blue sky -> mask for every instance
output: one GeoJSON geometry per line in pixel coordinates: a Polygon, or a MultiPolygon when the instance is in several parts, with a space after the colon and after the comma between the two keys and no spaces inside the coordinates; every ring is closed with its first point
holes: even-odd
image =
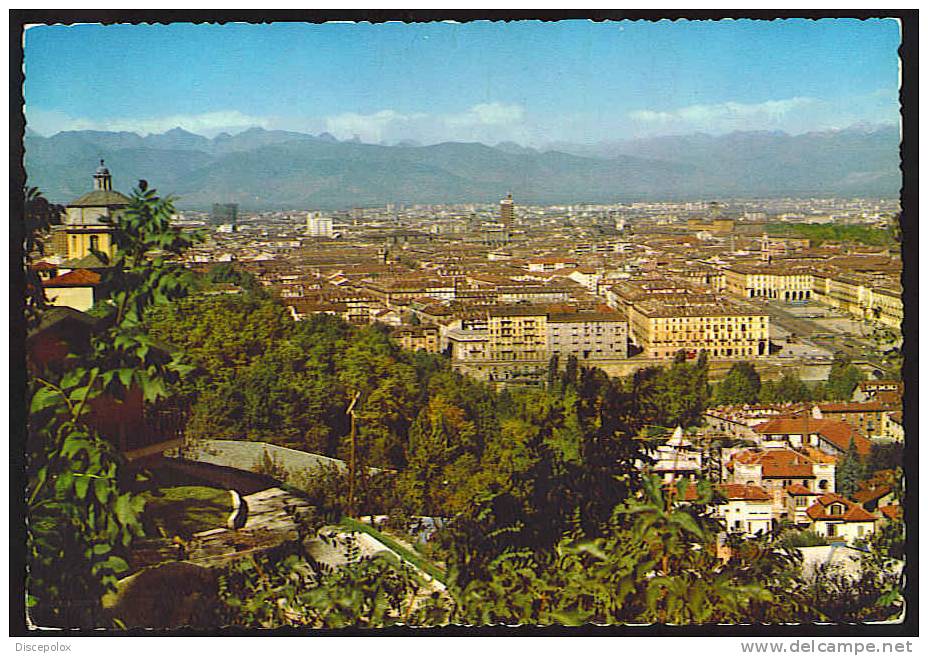
{"type": "Polygon", "coordinates": [[[253,126],[321,133],[373,142],[413,139],[425,143],[449,140],[496,142],[506,139],[537,146],[556,141],[594,142],[664,134],[774,129],[792,133],[898,121],[899,29],[895,20],[789,20],[784,21],[660,22],[528,22],[512,23],[350,24],[39,26],[26,31],[25,52],[27,121],[30,128],[47,135],[66,129],[132,130],[143,134],[179,127],[210,136],[222,131],[234,133],[253,126]]]}

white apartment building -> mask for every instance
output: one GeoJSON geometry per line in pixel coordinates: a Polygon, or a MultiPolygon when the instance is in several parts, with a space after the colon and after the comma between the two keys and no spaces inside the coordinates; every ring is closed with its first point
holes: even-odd
{"type": "Polygon", "coordinates": [[[307,224],[307,235],[311,237],[324,238],[333,238],[334,234],[333,219],[318,212],[307,213],[306,226],[307,224]]]}

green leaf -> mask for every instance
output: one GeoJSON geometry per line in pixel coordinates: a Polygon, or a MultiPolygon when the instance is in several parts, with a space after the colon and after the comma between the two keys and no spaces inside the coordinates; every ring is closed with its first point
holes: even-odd
{"type": "Polygon", "coordinates": [[[89,451],[94,447],[93,443],[88,440],[75,437],[68,437],[64,442],[61,448],[61,456],[67,458],[72,458],[82,451],[89,451]]]}
{"type": "Polygon", "coordinates": [[[60,387],[65,390],[70,389],[79,384],[85,376],[86,372],[83,368],[78,368],[67,372],[62,377],[60,383],[60,387]]]}
{"type": "Polygon", "coordinates": [[[69,395],[69,400],[72,402],[78,402],[82,401],[86,398],[89,398],[90,392],[89,386],[82,386],[72,390],[72,391],[69,395]]]}
{"type": "Polygon", "coordinates": [[[671,521],[679,525],[685,530],[698,537],[703,537],[704,533],[694,518],[686,512],[681,511],[677,511],[671,514],[671,521]]]}
{"type": "Polygon", "coordinates": [[[135,372],[134,369],[128,368],[121,368],[117,371],[119,378],[120,382],[127,388],[129,388],[132,381],[133,376],[135,372]]]}
{"type": "Polygon", "coordinates": [[[79,476],[75,482],[75,493],[78,499],[82,500],[86,497],[89,486],[92,479],[88,476],[79,476]]]}
{"type": "Polygon", "coordinates": [[[111,570],[117,573],[123,572],[128,570],[128,565],[124,559],[120,557],[116,556],[110,556],[106,561],[106,566],[111,570]]]}
{"type": "Polygon", "coordinates": [[[50,388],[43,386],[37,390],[33,396],[30,406],[30,413],[35,414],[53,406],[62,404],[63,399],[60,393],[50,388]]]}
{"type": "Polygon", "coordinates": [[[118,520],[124,525],[130,525],[135,519],[135,513],[133,510],[131,503],[131,494],[124,494],[117,497],[114,509],[118,520]]]}
{"type": "Polygon", "coordinates": [[[57,496],[66,496],[71,490],[73,482],[73,475],[69,472],[64,472],[56,477],[55,484],[55,488],[57,496]]]}
{"type": "Polygon", "coordinates": [[[110,494],[108,481],[101,479],[94,479],[93,487],[95,496],[99,503],[104,504],[107,502],[110,494]]]}

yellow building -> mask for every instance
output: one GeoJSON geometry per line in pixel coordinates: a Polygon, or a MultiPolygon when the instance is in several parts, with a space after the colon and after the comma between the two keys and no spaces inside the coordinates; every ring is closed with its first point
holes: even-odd
{"type": "Polygon", "coordinates": [[[649,358],[672,358],[680,349],[693,356],[703,349],[713,358],[740,358],[766,355],[768,351],[769,335],[769,316],[761,314],[755,310],[718,299],[713,302],[693,301],[678,297],[672,300],[652,298],[634,303],[628,310],[629,327],[634,342],[643,349],[643,356],[649,358]]]}
{"type": "Polygon", "coordinates": [[[438,353],[440,350],[440,339],[439,328],[436,326],[420,325],[416,326],[408,325],[403,325],[393,330],[392,335],[399,343],[404,350],[415,351],[423,351],[431,353],[438,353]]]}
{"type": "Polygon", "coordinates": [[[812,299],[813,289],[813,274],[807,270],[792,269],[782,266],[737,264],[725,270],[725,289],[735,296],[745,298],[765,298],[791,301],[812,299]]]}
{"type": "Polygon", "coordinates": [[[546,306],[536,306],[520,307],[515,305],[510,307],[501,307],[490,310],[488,318],[488,355],[490,359],[525,361],[543,360],[547,358],[547,316],[548,310],[546,306]]]}
{"type": "Polygon", "coordinates": [[[828,305],[859,318],[864,316],[864,308],[866,304],[866,289],[862,282],[849,275],[828,276],[825,287],[825,293],[820,300],[824,301],[828,305]]]}
{"type": "Polygon", "coordinates": [[[874,287],[871,293],[871,304],[869,310],[869,316],[879,323],[896,330],[901,330],[903,318],[903,303],[901,290],[894,290],[886,288],[874,287]]]}
{"type": "Polygon", "coordinates": [[[904,311],[901,289],[897,283],[878,276],[871,278],[861,274],[829,272],[815,273],[814,280],[814,298],[833,308],[843,311],[857,318],[871,320],[896,330],[901,330],[904,311]]]}
{"type": "Polygon", "coordinates": [[[112,258],[115,254],[115,244],[112,238],[114,227],[106,224],[105,220],[114,218],[130,204],[130,199],[121,193],[112,190],[112,178],[102,159],[100,165],[93,176],[93,190],[67,205],[63,225],[56,227],[52,243],[58,245],[58,255],[67,260],[78,260],[91,255],[93,251],[101,252],[112,258]]]}

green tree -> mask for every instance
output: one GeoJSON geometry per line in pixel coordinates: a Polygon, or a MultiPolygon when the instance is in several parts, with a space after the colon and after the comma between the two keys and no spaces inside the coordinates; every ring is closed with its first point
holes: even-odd
{"type": "Polygon", "coordinates": [[[343,355],[337,375],[339,382],[350,395],[359,391],[361,395],[357,410],[358,424],[358,457],[370,466],[385,467],[400,467],[405,465],[405,442],[410,425],[417,414],[415,402],[420,396],[418,377],[414,368],[402,361],[399,350],[386,333],[374,327],[366,327],[359,331],[343,355]]]}
{"type": "Polygon", "coordinates": [[[405,496],[416,513],[428,515],[456,513],[462,509],[450,503],[450,493],[466,484],[466,480],[473,476],[479,465],[474,457],[470,458],[467,467],[462,459],[475,437],[473,423],[467,420],[462,409],[453,405],[441,396],[434,396],[419,414],[409,431],[408,462],[400,481],[401,493],[405,496]],[[453,471],[455,462],[459,471],[453,471]]]}
{"type": "Polygon", "coordinates": [[[35,258],[44,255],[44,241],[53,225],[60,222],[60,216],[64,209],[49,202],[36,187],[26,187],[24,191],[24,236],[22,265],[25,276],[25,309],[28,329],[38,324],[39,313],[47,307],[47,300],[44,293],[44,288],[38,275],[31,267],[35,258]]]}
{"type": "Polygon", "coordinates": [[[760,378],[752,364],[744,362],[737,362],[731,368],[724,378],[715,386],[713,402],[719,405],[732,405],[751,404],[757,402],[761,387],[760,378]]]}
{"type": "Polygon", "coordinates": [[[815,608],[826,621],[845,624],[852,623],[886,621],[899,618],[903,610],[900,574],[892,562],[878,553],[872,552],[862,555],[859,575],[853,577],[835,565],[823,564],[817,568],[811,580],[798,594],[809,605],[815,608]]]}
{"type": "Polygon", "coordinates": [[[763,382],[758,399],[762,403],[790,403],[812,401],[812,393],[795,372],[788,371],[783,373],[777,380],[763,382]]]}
{"type": "Polygon", "coordinates": [[[714,535],[717,525],[707,514],[712,489],[705,483],[698,485],[698,500],[684,507],[673,502],[683,490],[663,491],[657,479],[646,479],[640,495],[616,506],[615,520],[607,534],[592,539],[573,529],[563,534],[550,557],[508,551],[487,563],[487,576],[468,580],[453,579],[452,588],[457,604],[456,621],[477,624],[619,624],[633,622],[654,622],[684,624],[752,621],[756,616],[777,617],[777,608],[785,591],[779,584],[796,587],[794,575],[788,570],[794,561],[761,545],[722,564],[715,556],[714,535]],[[759,575],[762,571],[772,585],[768,587],[759,575]]]}
{"type": "Polygon", "coordinates": [[[154,308],[148,312],[146,327],[153,337],[176,346],[188,355],[210,381],[234,381],[242,369],[251,364],[280,340],[288,338],[294,333],[294,322],[286,310],[278,301],[249,294],[240,295],[192,296],[177,302],[154,308]]]}
{"type": "Polygon", "coordinates": [[[691,365],[687,364],[684,353],[682,358],[677,357],[669,368],[661,372],[658,385],[659,395],[659,405],[662,410],[663,418],[659,423],[665,425],[680,425],[686,428],[700,423],[708,399],[707,380],[707,363],[691,365]]]}
{"type": "Polygon", "coordinates": [[[151,338],[142,331],[140,320],[148,308],[186,294],[188,278],[182,267],[169,260],[191,244],[191,238],[170,226],[171,200],[158,198],[153,190],[135,190],[127,210],[112,220],[118,253],[102,278],[111,295],[102,306],[104,331],[93,338],[91,352],[72,354],[68,370],[59,376],[51,371],[35,371],[32,377],[27,450],[28,498],[27,591],[31,618],[41,625],[65,628],[105,626],[108,621],[101,608],[102,595],[113,588],[117,575],[126,569],[125,550],[143,530],[139,516],[145,499],[133,492],[134,477],[123,467],[124,462],[112,444],[115,436],[102,435],[87,422],[91,401],[104,393],[118,398],[133,386],[141,389],[146,402],[165,397],[168,385],[191,368],[177,359],[164,360],[152,348],[151,338]]]}
{"type": "Polygon", "coordinates": [[[865,377],[858,367],[852,364],[844,357],[836,357],[834,361],[824,388],[825,393],[829,399],[836,400],[849,400],[853,393],[859,382],[865,379],[865,377]]]}
{"type": "Polygon", "coordinates": [[[902,467],[904,454],[904,445],[901,443],[889,443],[873,442],[870,451],[866,460],[867,468],[867,477],[873,476],[876,472],[884,470],[896,470],[902,467]]]}
{"type": "Polygon", "coordinates": [[[546,384],[549,389],[553,389],[559,380],[559,356],[555,354],[550,357],[547,368],[546,384]]]}
{"type": "Polygon", "coordinates": [[[211,267],[206,275],[206,281],[213,283],[231,283],[254,293],[263,293],[263,289],[257,279],[252,273],[242,270],[232,263],[228,262],[221,262],[211,267]]]}
{"type": "Polygon", "coordinates": [[[836,472],[836,488],[839,494],[848,497],[854,494],[859,487],[859,483],[865,479],[866,475],[866,465],[862,460],[858,452],[855,440],[851,437],[848,449],[837,465],[836,472]]]}
{"type": "Polygon", "coordinates": [[[565,369],[561,377],[562,388],[563,386],[565,388],[570,385],[576,385],[579,377],[579,363],[575,355],[569,355],[565,365],[565,369]]]}
{"type": "Polygon", "coordinates": [[[414,596],[420,585],[413,574],[392,557],[357,558],[345,566],[326,572],[297,551],[239,561],[221,574],[219,588],[219,605],[215,619],[216,625],[256,628],[276,628],[284,626],[302,626],[316,628],[344,628],[353,627],[382,628],[399,624],[416,625],[428,620],[433,623],[441,622],[448,614],[438,599],[433,598],[417,604],[414,596]]]}

